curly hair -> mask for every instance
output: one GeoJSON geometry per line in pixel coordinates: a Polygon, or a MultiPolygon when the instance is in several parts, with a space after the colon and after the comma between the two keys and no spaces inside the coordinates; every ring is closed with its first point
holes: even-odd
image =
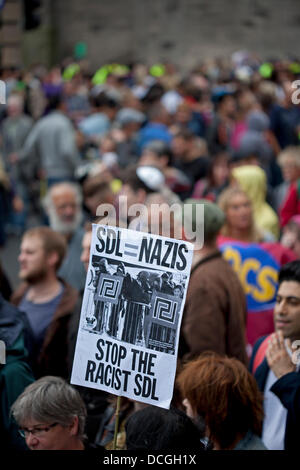
{"type": "Polygon", "coordinates": [[[240,435],[244,435],[250,430],[259,436],[261,434],[263,417],[263,397],[254,378],[243,364],[237,359],[220,356],[214,353],[204,353],[196,359],[186,364],[178,376],[177,382],[182,398],[188,398],[194,414],[203,418],[209,432],[209,438],[213,441],[218,443],[221,449],[230,449],[240,435]]]}

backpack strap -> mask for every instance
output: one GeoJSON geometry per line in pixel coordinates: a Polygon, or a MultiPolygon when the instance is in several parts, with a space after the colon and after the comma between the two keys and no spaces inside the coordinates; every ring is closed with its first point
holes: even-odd
{"type": "Polygon", "coordinates": [[[272,335],[268,335],[262,342],[258,348],[253,362],[252,373],[254,374],[256,370],[263,361],[265,357],[265,355],[269,340],[271,336],[272,335]]]}

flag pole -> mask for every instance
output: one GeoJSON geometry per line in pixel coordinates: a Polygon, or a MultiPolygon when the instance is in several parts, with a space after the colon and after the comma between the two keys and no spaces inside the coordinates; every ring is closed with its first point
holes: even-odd
{"type": "Polygon", "coordinates": [[[117,399],[115,415],[115,426],[114,433],[113,446],[113,450],[116,450],[117,444],[117,436],[119,428],[119,418],[120,412],[121,398],[123,397],[119,396],[118,395],[117,399]]]}

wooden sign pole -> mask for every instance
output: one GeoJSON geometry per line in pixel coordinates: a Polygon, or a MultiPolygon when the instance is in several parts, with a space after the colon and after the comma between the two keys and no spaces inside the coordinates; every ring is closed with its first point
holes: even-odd
{"type": "Polygon", "coordinates": [[[119,396],[118,395],[117,400],[115,415],[115,426],[114,433],[113,446],[113,450],[116,450],[117,444],[117,438],[119,427],[119,418],[120,412],[121,398],[123,397],[119,396]]]}

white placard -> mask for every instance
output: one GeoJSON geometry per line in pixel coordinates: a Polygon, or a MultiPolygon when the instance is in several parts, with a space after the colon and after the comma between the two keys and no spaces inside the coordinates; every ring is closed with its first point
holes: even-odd
{"type": "Polygon", "coordinates": [[[179,333],[193,255],[193,245],[187,242],[131,230],[93,224],[93,230],[90,259],[83,300],[72,373],[71,383],[87,387],[103,390],[116,395],[165,408],[169,408],[173,393],[176,368],[179,333]]]}

